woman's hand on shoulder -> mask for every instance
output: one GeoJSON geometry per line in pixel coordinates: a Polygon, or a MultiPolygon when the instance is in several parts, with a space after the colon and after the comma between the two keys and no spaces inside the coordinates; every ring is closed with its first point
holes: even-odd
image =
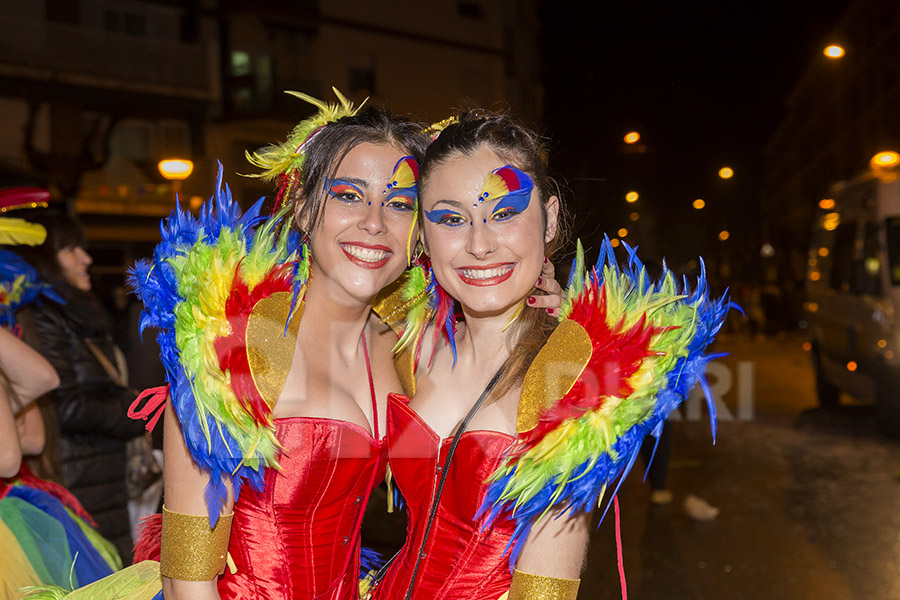
{"type": "Polygon", "coordinates": [[[532,308],[545,309],[552,317],[558,317],[564,293],[562,288],[555,278],[555,269],[553,265],[546,257],[541,274],[535,285],[536,288],[546,293],[546,295],[536,294],[528,297],[526,302],[528,307],[532,308]]]}

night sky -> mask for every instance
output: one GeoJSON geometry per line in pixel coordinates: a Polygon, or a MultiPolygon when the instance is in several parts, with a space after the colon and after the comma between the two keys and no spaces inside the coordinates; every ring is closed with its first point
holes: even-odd
{"type": "Polygon", "coordinates": [[[551,166],[564,185],[567,199],[577,218],[576,233],[596,248],[598,234],[613,235],[623,224],[632,230],[626,240],[638,243],[649,258],[667,257],[674,266],[702,253],[711,260],[726,252],[737,258],[736,275],[753,277],[752,264],[762,240],[758,206],[764,190],[762,149],[784,115],[787,95],[808,64],[817,59],[848,2],[835,0],[771,2],[721,0],[716,2],[594,2],[590,8],[556,1],[545,5],[546,106],[545,133],[551,138],[551,166]],[[640,131],[645,152],[624,152],[623,135],[631,130],[640,131]],[[725,164],[735,168],[735,178],[725,182],[716,173],[725,164]],[[640,192],[639,202],[627,205],[623,198],[629,189],[640,192]],[[733,234],[727,245],[717,241],[717,233],[726,227],[733,234]],[[694,198],[705,198],[708,208],[699,212],[690,208],[694,198]],[[638,211],[641,217],[635,225],[627,219],[630,211],[638,211]]]}

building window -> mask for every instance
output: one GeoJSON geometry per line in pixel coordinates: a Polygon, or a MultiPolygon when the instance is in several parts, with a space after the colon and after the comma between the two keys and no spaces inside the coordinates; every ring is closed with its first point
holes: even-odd
{"type": "Polygon", "coordinates": [[[228,85],[232,109],[238,112],[256,112],[270,110],[273,104],[274,76],[274,67],[272,57],[263,55],[257,56],[245,51],[232,51],[228,85]]]}

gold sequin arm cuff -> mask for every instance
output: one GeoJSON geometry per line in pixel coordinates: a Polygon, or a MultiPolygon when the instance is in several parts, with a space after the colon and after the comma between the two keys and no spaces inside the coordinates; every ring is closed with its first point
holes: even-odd
{"type": "Polygon", "coordinates": [[[185,581],[206,581],[213,580],[224,570],[233,517],[233,513],[220,516],[214,528],[210,528],[208,515],[188,515],[170,511],[163,506],[162,535],[160,566],[161,575],[173,579],[185,581]]]}
{"type": "Polygon", "coordinates": [[[576,600],[577,598],[580,580],[570,580],[536,575],[522,572],[516,569],[513,574],[508,599],[513,600],[576,600]]]}

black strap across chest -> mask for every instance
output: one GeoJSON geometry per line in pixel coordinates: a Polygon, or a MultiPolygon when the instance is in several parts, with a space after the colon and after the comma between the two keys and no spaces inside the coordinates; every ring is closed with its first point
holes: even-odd
{"type": "Polygon", "coordinates": [[[489,394],[498,382],[504,371],[504,364],[495,374],[459,426],[453,438],[446,457],[441,468],[441,475],[432,504],[421,545],[418,553],[405,598],[410,600],[418,573],[421,561],[427,555],[425,550],[434,522],[443,490],[455,451],[462,435],[466,430],[470,422],[482,405],[489,394]]]}

